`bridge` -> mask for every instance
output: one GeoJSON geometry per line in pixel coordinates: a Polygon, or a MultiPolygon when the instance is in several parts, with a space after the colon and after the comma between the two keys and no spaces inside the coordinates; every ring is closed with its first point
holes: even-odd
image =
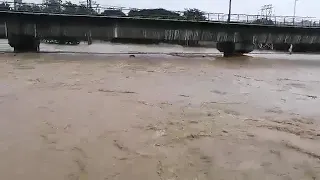
{"type": "Polygon", "coordinates": [[[17,52],[34,51],[39,51],[40,40],[45,39],[67,37],[75,38],[81,40],[104,40],[125,39],[135,41],[165,42],[176,43],[182,42],[189,43],[193,43],[200,41],[217,42],[217,49],[227,55],[232,55],[240,53],[250,53],[253,49],[253,44],[265,43],[306,44],[311,44],[320,45],[320,27],[306,26],[273,25],[253,24],[234,22],[228,23],[224,22],[206,21],[199,21],[172,19],[159,19],[103,16],[87,15],[54,14],[46,13],[19,12],[11,11],[0,11],[0,23],[5,23],[5,33],[10,45],[17,52]]]}

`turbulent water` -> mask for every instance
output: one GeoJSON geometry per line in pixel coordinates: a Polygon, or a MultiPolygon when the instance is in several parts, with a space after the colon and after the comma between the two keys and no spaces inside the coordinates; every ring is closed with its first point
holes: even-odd
{"type": "MultiPolygon", "coordinates": [[[[215,49],[207,48],[187,48],[169,45],[131,45],[100,43],[96,42],[92,45],[66,46],[41,44],[41,50],[55,53],[28,53],[24,54],[0,53],[0,179],[45,180],[139,180],[143,179],[158,180],[195,180],[230,179],[247,180],[251,179],[294,180],[308,179],[312,180],[320,178],[320,110],[320,55],[275,53],[271,52],[256,52],[240,57],[222,58],[220,53],[215,49]],[[102,54],[97,53],[127,53],[130,52],[183,53],[209,53],[213,56],[167,55],[137,55],[133,58],[128,55],[102,54]],[[82,53],[60,53],[62,52],[84,52],[82,53]]],[[[13,51],[4,39],[0,43],[0,51],[13,51]]]]}
{"type": "MultiPolygon", "coordinates": [[[[189,47],[183,47],[179,45],[162,44],[158,45],[145,45],[123,44],[119,44],[103,42],[94,42],[91,46],[84,43],[75,46],[69,45],[64,45],[48,44],[42,43],[40,46],[40,50],[46,52],[63,52],[86,53],[116,53],[139,53],[137,52],[158,54],[165,53],[185,53],[208,54],[220,56],[222,55],[217,49],[213,48],[189,47]]],[[[310,54],[303,54],[299,53],[291,55],[287,53],[280,52],[266,51],[254,51],[247,56],[275,59],[303,60],[316,60],[320,59],[320,55],[310,54]]],[[[13,49],[8,45],[7,40],[0,39],[0,51],[13,51],[13,49]]]]}

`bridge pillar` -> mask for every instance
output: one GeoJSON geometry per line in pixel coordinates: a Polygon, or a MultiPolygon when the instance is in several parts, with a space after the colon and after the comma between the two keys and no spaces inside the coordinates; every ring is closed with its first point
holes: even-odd
{"type": "Polygon", "coordinates": [[[231,56],[235,56],[242,55],[249,52],[253,51],[254,47],[253,42],[253,36],[244,34],[237,33],[233,33],[230,35],[231,34],[226,35],[230,37],[225,37],[226,41],[221,41],[217,43],[217,49],[221,52],[223,52],[225,57],[231,56]]]}
{"type": "Polygon", "coordinates": [[[221,52],[223,52],[225,57],[234,56],[242,55],[249,52],[253,51],[254,45],[252,43],[238,42],[234,42],[228,41],[230,42],[218,42],[217,45],[217,49],[221,52]]]}
{"type": "Polygon", "coordinates": [[[39,51],[39,47],[40,43],[39,39],[34,37],[35,36],[23,35],[17,35],[11,34],[8,39],[9,45],[14,48],[14,52],[37,52],[39,51]]]}
{"type": "Polygon", "coordinates": [[[20,21],[7,21],[7,30],[8,42],[11,47],[13,47],[15,52],[38,52],[39,50],[40,41],[38,37],[37,36],[37,29],[36,24],[20,21]]]}

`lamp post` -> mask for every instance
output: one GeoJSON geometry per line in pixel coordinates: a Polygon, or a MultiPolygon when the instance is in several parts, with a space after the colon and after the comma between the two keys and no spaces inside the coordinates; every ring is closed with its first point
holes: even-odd
{"type": "Polygon", "coordinates": [[[232,0],[230,0],[229,3],[229,9],[228,18],[227,22],[230,23],[231,15],[231,6],[232,0]]]}

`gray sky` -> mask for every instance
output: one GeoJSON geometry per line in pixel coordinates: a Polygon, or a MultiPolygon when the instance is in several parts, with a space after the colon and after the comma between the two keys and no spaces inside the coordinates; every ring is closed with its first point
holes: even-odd
{"type": "MultiPolygon", "coordinates": [[[[102,5],[107,5],[128,7],[137,8],[163,8],[171,10],[182,10],[186,8],[197,8],[204,11],[211,12],[227,13],[229,0],[94,0],[98,3],[102,5]]],[[[263,5],[268,4],[272,4],[274,7],[274,13],[277,15],[285,15],[292,16],[294,7],[294,0],[232,0],[232,13],[239,14],[258,14],[259,10],[263,5]]],[[[296,16],[308,16],[315,17],[320,19],[320,0],[298,0],[297,3],[296,16]]],[[[24,2],[35,2],[39,3],[43,0],[24,0],[24,2]]],[[[76,3],[80,2],[77,0],[71,0],[72,2],[76,3]]]]}

